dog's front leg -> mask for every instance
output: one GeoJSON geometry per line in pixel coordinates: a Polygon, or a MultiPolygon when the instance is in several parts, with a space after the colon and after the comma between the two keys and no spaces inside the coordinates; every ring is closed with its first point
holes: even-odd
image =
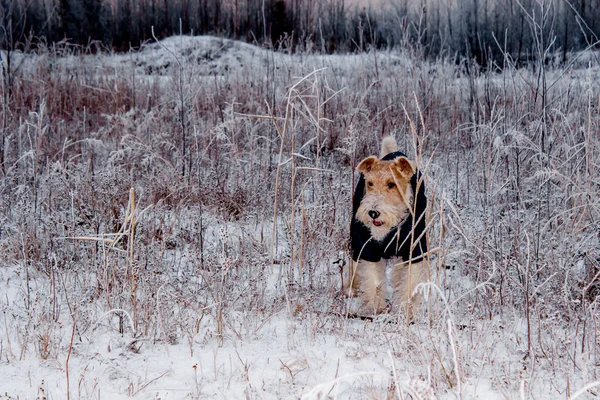
{"type": "Polygon", "coordinates": [[[360,263],[357,261],[351,260],[348,267],[346,279],[344,283],[344,292],[347,297],[352,298],[357,297],[360,285],[360,280],[359,276],[357,272],[360,263]]]}
{"type": "Polygon", "coordinates": [[[417,312],[420,306],[422,296],[418,294],[413,295],[414,290],[418,284],[425,280],[425,270],[423,262],[419,262],[410,264],[399,262],[394,265],[391,278],[391,282],[393,290],[393,304],[395,312],[403,312],[410,321],[413,317],[413,313],[417,312]]]}
{"type": "Polygon", "coordinates": [[[386,306],[385,298],[386,296],[386,291],[385,266],[383,262],[370,262],[362,260],[358,264],[357,273],[360,283],[360,287],[364,310],[367,313],[377,314],[383,312],[386,306]]]}

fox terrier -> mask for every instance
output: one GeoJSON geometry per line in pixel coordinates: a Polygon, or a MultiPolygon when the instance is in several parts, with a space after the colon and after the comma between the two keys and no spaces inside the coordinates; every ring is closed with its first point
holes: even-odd
{"type": "Polygon", "coordinates": [[[353,199],[353,216],[351,226],[351,247],[353,261],[349,269],[348,286],[347,294],[352,297],[359,291],[363,305],[363,312],[377,314],[386,311],[386,299],[387,285],[385,268],[387,259],[393,263],[391,274],[391,286],[393,290],[393,309],[404,313],[411,320],[414,307],[418,307],[420,300],[417,296],[412,296],[415,287],[427,277],[422,256],[427,252],[425,211],[427,206],[424,184],[420,173],[412,162],[402,153],[397,150],[397,144],[393,136],[383,138],[380,158],[370,156],[361,161],[356,169],[361,175],[356,187],[353,199]]]}

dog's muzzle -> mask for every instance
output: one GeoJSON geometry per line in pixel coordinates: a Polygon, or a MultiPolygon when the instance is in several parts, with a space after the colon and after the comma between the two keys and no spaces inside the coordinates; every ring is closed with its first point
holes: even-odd
{"type": "Polygon", "coordinates": [[[379,227],[379,226],[383,225],[383,221],[379,221],[376,219],[380,216],[380,212],[379,212],[375,210],[370,210],[369,209],[368,214],[372,219],[372,221],[374,225],[379,227]]]}

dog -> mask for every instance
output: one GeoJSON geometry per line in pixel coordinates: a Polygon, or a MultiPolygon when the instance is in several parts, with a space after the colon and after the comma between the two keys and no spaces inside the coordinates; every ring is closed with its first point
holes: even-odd
{"type": "Polygon", "coordinates": [[[393,312],[403,312],[410,320],[420,301],[419,296],[412,296],[416,286],[425,280],[426,272],[423,261],[424,254],[427,253],[425,212],[427,207],[427,201],[423,179],[415,164],[399,151],[395,139],[389,135],[382,140],[380,159],[373,155],[364,159],[355,168],[360,174],[353,197],[353,212],[351,226],[351,244],[352,260],[349,270],[347,295],[354,297],[359,291],[362,302],[362,312],[370,314],[379,314],[387,310],[387,298],[386,261],[392,261],[391,284],[393,292],[392,302],[393,312]]]}

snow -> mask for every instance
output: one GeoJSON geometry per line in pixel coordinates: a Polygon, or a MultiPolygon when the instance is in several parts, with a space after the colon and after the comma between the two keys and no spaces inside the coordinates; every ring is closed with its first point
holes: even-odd
{"type": "MultiPolygon", "coordinates": [[[[149,338],[134,336],[127,325],[123,334],[116,333],[116,314],[100,320],[86,330],[77,331],[68,363],[70,391],[72,398],[150,398],[173,399],[193,398],[208,399],[237,398],[277,399],[317,399],[327,395],[333,398],[384,398],[389,386],[396,383],[406,392],[420,388],[425,392],[430,388],[422,367],[415,367],[431,356],[416,347],[409,354],[396,352],[408,341],[419,341],[428,337],[441,343],[447,342],[443,332],[429,334],[423,323],[398,331],[397,325],[350,319],[324,313],[295,316],[283,309],[271,315],[236,315],[230,318],[236,335],[229,333],[220,341],[215,330],[215,321],[208,316],[200,322],[197,333],[186,342],[174,344],[153,341],[149,338]],[[107,326],[107,320],[112,320],[111,327],[107,326]]],[[[65,320],[58,332],[52,332],[53,340],[61,341],[58,357],[52,360],[41,360],[33,345],[21,348],[21,334],[24,327],[13,327],[2,331],[4,360],[0,365],[2,394],[7,398],[33,399],[44,394],[49,399],[66,398],[68,344],[73,323],[65,320]]],[[[456,336],[482,335],[472,343],[462,336],[459,351],[480,357],[464,360],[459,369],[479,371],[477,379],[467,380],[462,390],[463,398],[480,399],[504,397],[492,388],[493,379],[514,379],[514,373],[524,367],[522,344],[517,344],[501,333],[505,329],[522,330],[523,326],[505,327],[499,319],[494,324],[496,332],[454,332],[456,336]]],[[[7,308],[7,303],[25,296],[22,268],[14,266],[1,268],[4,298],[2,303],[5,322],[7,314],[18,310],[13,304],[7,308]]],[[[441,398],[454,398],[459,393],[454,389],[442,394],[441,398]]],[[[449,352],[447,347],[436,350],[449,352]]]]}
{"type": "MultiPolygon", "coordinates": [[[[15,357],[11,361],[0,364],[2,394],[8,398],[34,398],[44,394],[48,399],[65,398],[67,391],[66,371],[68,366],[71,395],[84,398],[237,398],[244,397],[272,399],[285,398],[317,398],[321,391],[328,392],[335,386],[329,383],[337,379],[341,382],[333,392],[346,395],[357,383],[373,385],[373,390],[386,386],[391,362],[383,348],[360,348],[350,337],[370,331],[373,327],[361,322],[350,321],[346,339],[334,334],[322,335],[311,332],[305,322],[291,318],[284,310],[259,323],[240,337],[226,337],[222,346],[216,339],[212,321],[203,321],[191,342],[174,345],[152,342],[147,339],[133,337],[129,328],[123,335],[111,330],[100,320],[85,332],[77,332],[68,363],[64,352],[55,360],[40,360],[33,350],[19,348],[19,330],[8,332],[3,330],[3,351],[15,357]]],[[[20,267],[0,269],[7,299],[18,298],[17,292],[24,290],[20,267]]],[[[68,338],[73,324],[66,322],[54,336],[68,338]]],[[[239,322],[253,317],[239,315],[239,322]]]]}
{"type": "MultiPolygon", "coordinates": [[[[597,358],[581,348],[583,341],[573,337],[574,329],[558,317],[544,319],[545,329],[534,330],[533,337],[548,353],[534,357],[527,352],[527,324],[522,314],[497,303],[498,314],[488,319],[474,319],[472,311],[478,305],[469,294],[477,288],[495,293],[499,289],[463,272],[465,254],[459,249],[448,253],[445,266],[434,264],[432,280],[436,285],[428,287],[428,310],[411,326],[384,317],[368,320],[345,318],[344,312],[352,301],[341,299],[332,257],[324,258],[313,273],[317,277],[312,294],[295,289],[283,259],[289,251],[284,220],[278,220],[280,233],[275,264],[270,263],[269,243],[272,238],[272,220],[221,221],[216,212],[204,216],[206,252],[216,254],[211,260],[214,270],[198,272],[196,255],[182,250],[164,250],[164,275],[139,298],[156,306],[148,318],[166,319],[144,325],[155,330],[135,332],[126,310],[108,307],[92,287],[102,281],[101,268],[64,272],[33,267],[23,256],[0,265],[0,399],[240,399],[318,399],[407,398],[474,399],[563,398],[596,379],[597,358]],[[261,259],[247,260],[242,243],[251,237],[261,259]],[[75,292],[78,305],[64,302],[75,292]],[[260,307],[248,307],[247,300],[263,302],[260,307]],[[221,311],[220,304],[225,301],[236,306],[221,311]],[[247,293],[255,290],[263,291],[260,299],[247,293]]],[[[347,55],[284,54],[233,41],[212,37],[172,37],[127,54],[92,54],[81,60],[70,54],[62,58],[37,55],[81,73],[96,75],[127,73],[166,85],[178,74],[179,64],[186,67],[183,72],[207,83],[216,78],[226,81],[234,75],[268,76],[270,70],[297,63],[307,73],[323,67],[343,88],[356,70],[378,66],[386,71],[407,72],[416,68],[412,60],[397,51],[347,55]]],[[[576,71],[571,78],[597,79],[599,68],[576,71]]],[[[190,222],[201,213],[197,210],[183,210],[179,216],[168,216],[190,222]]],[[[494,151],[504,151],[508,146],[504,137],[497,136],[491,141],[494,151]]],[[[108,258],[104,271],[124,260],[117,254],[108,258]]],[[[114,303],[127,304],[129,294],[125,286],[114,303]]],[[[578,276],[585,274],[585,262],[581,258],[573,268],[578,276]]],[[[149,211],[139,228],[162,217],[149,211]]],[[[438,74],[453,75],[451,67],[430,67],[438,74]]],[[[444,179],[444,168],[433,163],[431,173],[444,179]]],[[[271,162],[277,166],[279,154],[271,154],[271,162]]],[[[79,246],[79,251],[91,251],[91,247],[79,246]]],[[[484,224],[471,221],[470,228],[484,224]]],[[[513,302],[523,301],[516,294],[513,302]]],[[[26,61],[22,69],[32,68],[26,61]]],[[[484,277],[497,272],[485,271],[484,277]]]]}

